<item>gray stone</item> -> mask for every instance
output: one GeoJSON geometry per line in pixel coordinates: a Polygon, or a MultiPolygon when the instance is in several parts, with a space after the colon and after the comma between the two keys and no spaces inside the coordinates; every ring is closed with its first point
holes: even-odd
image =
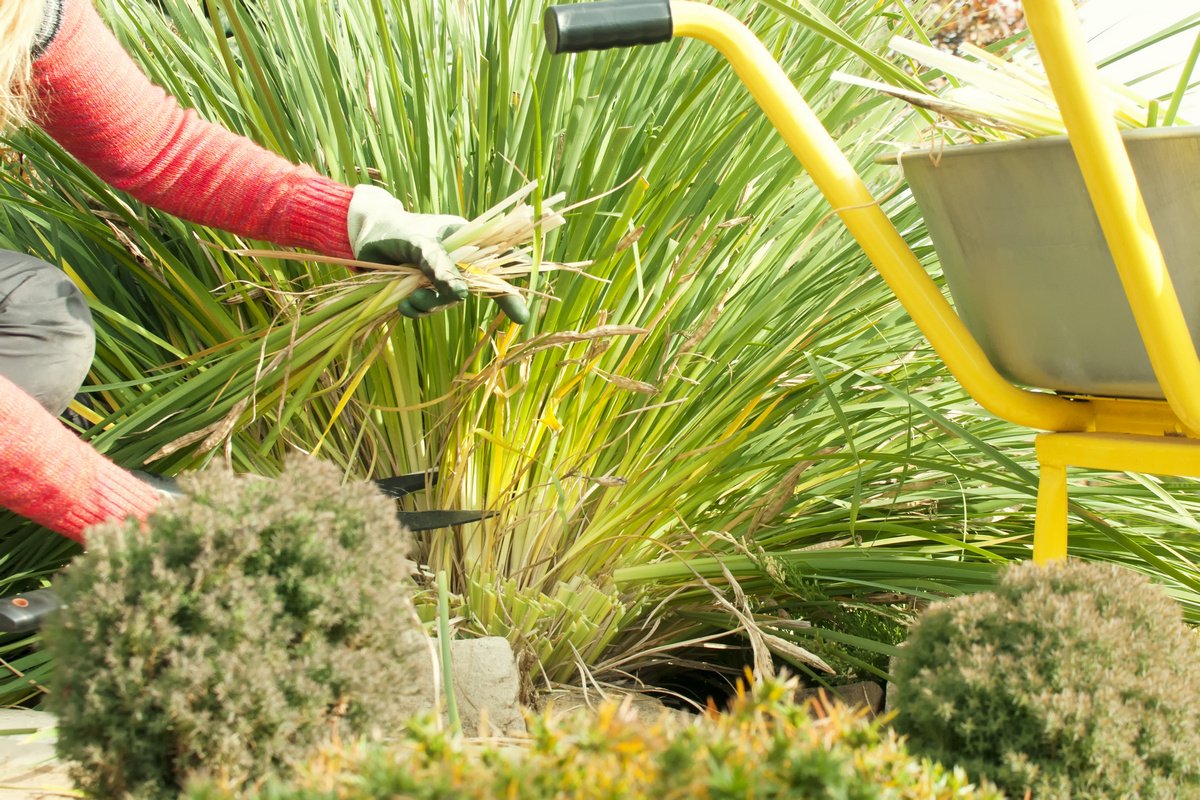
{"type": "Polygon", "coordinates": [[[52,730],[56,724],[54,717],[48,713],[21,709],[0,709],[0,800],[29,800],[46,797],[60,797],[72,791],[73,783],[68,776],[66,767],[58,762],[55,755],[55,741],[52,730]],[[8,731],[21,731],[33,729],[38,733],[4,733],[8,731]]]}
{"type": "MultiPolygon", "coordinates": [[[[885,692],[884,713],[891,713],[894,709],[895,699],[897,691],[897,686],[890,680],[885,683],[885,692]]],[[[889,659],[888,671],[889,675],[895,675],[897,664],[897,658],[894,656],[889,659]]]]}
{"type": "Polygon", "coordinates": [[[402,719],[434,709],[434,701],[439,675],[439,663],[435,654],[436,642],[427,635],[424,630],[415,626],[397,629],[393,634],[397,639],[397,652],[418,654],[411,661],[411,669],[404,684],[392,687],[392,695],[389,699],[396,718],[402,719]]]}
{"type": "Polygon", "coordinates": [[[680,724],[687,724],[697,719],[698,708],[695,713],[667,706],[657,695],[644,691],[607,685],[603,689],[562,686],[540,693],[537,702],[538,709],[562,716],[572,716],[585,710],[594,713],[605,703],[617,703],[623,710],[648,723],[654,723],[666,718],[680,724]]]}
{"type": "Polygon", "coordinates": [[[451,659],[453,668],[455,696],[463,732],[467,735],[505,735],[524,734],[526,728],[520,705],[521,678],[513,651],[508,641],[502,637],[452,640],[451,645],[451,659]]]}
{"type": "Polygon", "coordinates": [[[802,702],[810,698],[818,696],[822,693],[853,708],[866,708],[872,718],[883,711],[884,692],[880,684],[872,681],[865,681],[834,687],[829,691],[822,688],[812,689],[804,689],[799,693],[798,700],[802,702]]]}

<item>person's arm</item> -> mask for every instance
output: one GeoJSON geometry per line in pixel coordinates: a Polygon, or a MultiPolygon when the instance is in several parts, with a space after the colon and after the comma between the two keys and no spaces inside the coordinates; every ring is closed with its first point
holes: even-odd
{"type": "Polygon", "coordinates": [[[0,501],[0,505],[77,541],[83,542],[86,528],[101,522],[133,516],[144,520],[161,499],[156,490],[107,459],[78,437],[18,386],[0,375],[0,501]]]}
{"type": "MultiPolygon", "coordinates": [[[[296,165],[219,126],[204,121],[146,78],[101,20],[89,0],[47,0],[47,27],[35,51],[34,80],[37,93],[36,119],[49,134],[110,185],[126,190],[143,202],[195,222],[282,245],[307,248],[329,255],[417,265],[433,286],[401,302],[399,310],[407,316],[419,316],[466,297],[466,283],[440,243],[448,217],[408,212],[396,199],[369,184],[353,189],[319,175],[308,166],[296,165]]],[[[522,298],[516,293],[495,298],[510,319],[523,324],[530,314],[522,298]]]]}
{"type": "Polygon", "coordinates": [[[106,182],[130,193],[140,201],[192,221],[252,238],[344,257],[352,256],[347,227],[347,216],[353,189],[319,175],[309,167],[294,164],[217,125],[202,120],[148,80],[99,17],[89,0],[48,0],[48,29],[35,55],[36,121],[58,142],[106,182]]]}

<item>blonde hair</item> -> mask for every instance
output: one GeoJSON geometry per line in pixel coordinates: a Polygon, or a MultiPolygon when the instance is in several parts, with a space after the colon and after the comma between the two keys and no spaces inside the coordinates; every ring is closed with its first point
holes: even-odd
{"type": "Polygon", "coordinates": [[[28,121],[30,110],[30,84],[33,46],[43,21],[46,0],[0,0],[0,134],[28,121]]]}

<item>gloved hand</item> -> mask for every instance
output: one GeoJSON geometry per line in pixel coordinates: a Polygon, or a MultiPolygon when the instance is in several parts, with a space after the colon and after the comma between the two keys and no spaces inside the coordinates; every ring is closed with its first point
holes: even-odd
{"type": "MultiPolygon", "coordinates": [[[[412,264],[422,271],[434,287],[419,289],[399,303],[399,310],[403,315],[414,318],[426,315],[438,308],[465,299],[469,293],[466,282],[440,242],[467,221],[460,217],[412,213],[405,210],[401,203],[383,188],[369,185],[360,185],[355,188],[349,208],[348,227],[351,248],[359,260],[388,264],[412,264]]],[[[494,300],[512,321],[522,325],[529,320],[529,310],[520,295],[500,295],[494,300]]]]}

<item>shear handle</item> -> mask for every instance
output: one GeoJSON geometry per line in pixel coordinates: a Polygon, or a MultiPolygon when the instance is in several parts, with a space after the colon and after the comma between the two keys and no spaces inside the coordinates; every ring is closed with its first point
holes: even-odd
{"type": "Polygon", "coordinates": [[[39,589],[0,599],[0,634],[13,633],[27,633],[39,628],[44,618],[60,607],[60,601],[51,589],[39,589]]]}

